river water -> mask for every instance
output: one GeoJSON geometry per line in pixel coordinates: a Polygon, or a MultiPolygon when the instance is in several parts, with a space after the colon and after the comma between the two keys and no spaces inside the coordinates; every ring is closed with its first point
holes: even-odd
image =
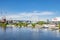
{"type": "Polygon", "coordinates": [[[43,29],[38,29],[26,28],[17,28],[19,27],[11,28],[1,28],[0,26],[0,40],[60,40],[60,34],[59,30],[54,30],[52,31],[53,30],[43,29]]]}

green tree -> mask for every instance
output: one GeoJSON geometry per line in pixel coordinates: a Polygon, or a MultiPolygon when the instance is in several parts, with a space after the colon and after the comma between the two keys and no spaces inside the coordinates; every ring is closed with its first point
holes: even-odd
{"type": "Polygon", "coordinates": [[[36,23],[33,23],[31,24],[34,29],[36,24],[36,23]]]}
{"type": "Polygon", "coordinates": [[[20,22],[19,21],[18,26],[22,27],[23,25],[22,24],[24,23],[20,22]]]}
{"type": "Polygon", "coordinates": [[[40,25],[46,24],[45,23],[44,21],[40,21],[36,23],[40,25]]]}
{"type": "Polygon", "coordinates": [[[24,22],[22,25],[25,27],[27,27],[28,23],[24,22]]]}
{"type": "Polygon", "coordinates": [[[8,25],[5,23],[0,23],[1,28],[2,27],[6,27],[8,25]]]}
{"type": "Polygon", "coordinates": [[[60,22],[59,24],[59,30],[60,28],[60,22]]]}

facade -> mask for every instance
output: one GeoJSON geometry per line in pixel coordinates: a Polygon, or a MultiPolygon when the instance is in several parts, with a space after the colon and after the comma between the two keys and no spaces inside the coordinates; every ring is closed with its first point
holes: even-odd
{"type": "Polygon", "coordinates": [[[52,22],[56,24],[60,23],[60,17],[55,17],[57,18],[53,18],[52,21],[52,22]]]}
{"type": "Polygon", "coordinates": [[[0,22],[5,23],[6,21],[6,17],[5,16],[1,18],[3,19],[0,20],[0,22]]]}
{"type": "Polygon", "coordinates": [[[55,17],[57,18],[53,18],[52,21],[60,21],[60,17],[55,17]]]}

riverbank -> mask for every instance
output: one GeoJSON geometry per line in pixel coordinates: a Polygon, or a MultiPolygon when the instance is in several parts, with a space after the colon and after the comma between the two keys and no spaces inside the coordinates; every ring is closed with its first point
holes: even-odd
{"type": "Polygon", "coordinates": [[[59,30],[60,28],[60,24],[55,25],[57,24],[51,24],[41,21],[40,22],[34,23],[21,22],[15,23],[8,23],[4,22],[3,24],[1,21],[0,26],[3,27],[12,27],[10,28],[14,27],[12,28],[16,27],[23,28],[21,27],[32,28],[36,29],[34,28],[39,29],[46,29],[55,30],[59,30]],[[58,25],[58,26],[57,27],[57,25],[58,25]]]}

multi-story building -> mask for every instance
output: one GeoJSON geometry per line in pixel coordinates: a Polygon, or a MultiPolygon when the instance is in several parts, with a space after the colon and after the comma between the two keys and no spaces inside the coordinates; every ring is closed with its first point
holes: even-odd
{"type": "Polygon", "coordinates": [[[52,21],[52,22],[56,24],[60,23],[60,17],[55,17],[57,18],[53,18],[52,21]]]}

